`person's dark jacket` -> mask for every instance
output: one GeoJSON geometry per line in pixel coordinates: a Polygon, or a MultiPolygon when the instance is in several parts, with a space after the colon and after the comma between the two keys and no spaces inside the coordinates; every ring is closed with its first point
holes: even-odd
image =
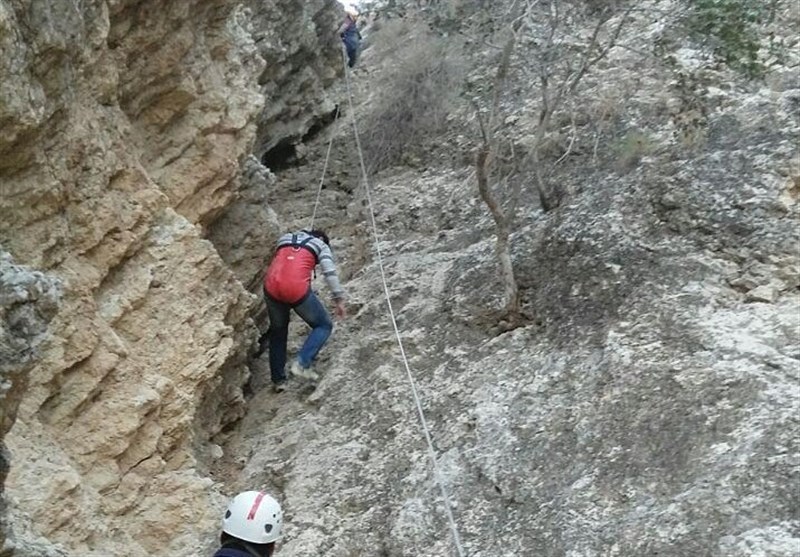
{"type": "MultiPolygon", "coordinates": [[[[244,546],[234,541],[229,541],[212,556],[215,557],[253,557],[259,554],[249,552],[244,546]]],[[[271,555],[272,551],[269,551],[266,555],[271,555]]]]}
{"type": "Polygon", "coordinates": [[[223,547],[216,552],[213,557],[253,557],[252,554],[242,550],[236,549],[229,547],[223,547]]]}

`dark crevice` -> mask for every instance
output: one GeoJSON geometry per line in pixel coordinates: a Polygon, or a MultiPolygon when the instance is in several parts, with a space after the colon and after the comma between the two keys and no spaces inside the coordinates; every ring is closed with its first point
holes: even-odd
{"type": "Polygon", "coordinates": [[[279,172],[300,165],[301,161],[297,153],[296,145],[299,143],[306,143],[312,141],[324,130],[335,121],[337,113],[338,107],[333,110],[315,119],[309,128],[299,141],[294,138],[284,138],[262,155],[261,160],[262,164],[274,172],[279,172]]]}
{"type": "Polygon", "coordinates": [[[315,120],[309,129],[303,137],[301,141],[305,143],[314,139],[327,127],[335,121],[339,107],[338,106],[328,113],[323,115],[315,120]]]}
{"type": "Polygon", "coordinates": [[[261,161],[264,166],[275,172],[282,171],[297,165],[298,161],[295,145],[290,143],[286,140],[280,142],[271,149],[265,152],[261,161]]]}

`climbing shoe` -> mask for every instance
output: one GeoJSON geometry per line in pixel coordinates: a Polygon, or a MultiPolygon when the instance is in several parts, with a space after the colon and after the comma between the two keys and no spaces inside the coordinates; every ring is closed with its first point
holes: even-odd
{"type": "Polygon", "coordinates": [[[286,390],[287,386],[287,382],[288,381],[284,380],[276,383],[273,383],[273,392],[278,393],[284,392],[286,390]]]}
{"type": "Polygon", "coordinates": [[[292,362],[291,371],[292,375],[302,378],[314,381],[318,380],[319,376],[312,369],[308,368],[304,368],[300,365],[299,361],[296,360],[292,362]]]}

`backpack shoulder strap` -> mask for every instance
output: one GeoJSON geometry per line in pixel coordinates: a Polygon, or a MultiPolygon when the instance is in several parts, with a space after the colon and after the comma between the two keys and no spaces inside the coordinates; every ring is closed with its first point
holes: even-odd
{"type": "Polygon", "coordinates": [[[314,236],[308,235],[300,241],[297,234],[293,234],[290,244],[285,244],[284,247],[291,246],[295,250],[299,249],[304,248],[308,251],[314,255],[315,263],[319,263],[319,255],[316,250],[313,246],[309,245],[315,238],[314,236]]]}

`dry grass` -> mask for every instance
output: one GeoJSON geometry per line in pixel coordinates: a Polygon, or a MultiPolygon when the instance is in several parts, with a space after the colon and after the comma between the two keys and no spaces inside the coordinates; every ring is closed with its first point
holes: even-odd
{"type": "Polygon", "coordinates": [[[440,38],[411,23],[394,21],[386,24],[375,39],[373,59],[379,59],[384,66],[380,83],[375,83],[375,89],[381,92],[363,126],[365,158],[373,172],[420,157],[427,151],[432,139],[447,129],[449,112],[454,107],[461,89],[464,63],[456,41],[440,38]]]}
{"type": "Polygon", "coordinates": [[[615,157],[614,162],[614,166],[617,171],[623,173],[627,172],[637,165],[643,157],[647,156],[653,153],[655,149],[653,141],[647,133],[639,130],[633,130],[628,132],[611,147],[615,157]]]}

